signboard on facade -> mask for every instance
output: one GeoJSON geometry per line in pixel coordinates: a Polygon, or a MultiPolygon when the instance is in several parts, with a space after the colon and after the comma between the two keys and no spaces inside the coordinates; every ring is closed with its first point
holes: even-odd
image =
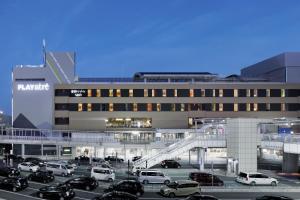
{"type": "Polygon", "coordinates": [[[87,97],[87,90],[85,89],[71,89],[70,92],[70,96],[73,97],[87,97]]]}
{"type": "Polygon", "coordinates": [[[39,83],[35,84],[17,84],[17,90],[20,91],[48,91],[50,89],[50,85],[47,83],[39,83]]]}

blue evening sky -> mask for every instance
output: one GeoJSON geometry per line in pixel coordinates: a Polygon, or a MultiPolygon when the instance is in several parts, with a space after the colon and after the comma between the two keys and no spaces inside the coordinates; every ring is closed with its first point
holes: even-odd
{"type": "Polygon", "coordinates": [[[0,0],[0,86],[1,90],[0,103],[0,109],[9,114],[11,113],[11,71],[13,66],[17,64],[42,64],[42,39],[46,38],[47,50],[52,51],[75,51],[77,55],[77,64],[76,73],[82,77],[125,76],[132,76],[134,72],[141,71],[207,71],[224,75],[238,73],[241,68],[285,51],[300,51],[300,1],[296,0],[166,0],[46,0],[0,0]]]}

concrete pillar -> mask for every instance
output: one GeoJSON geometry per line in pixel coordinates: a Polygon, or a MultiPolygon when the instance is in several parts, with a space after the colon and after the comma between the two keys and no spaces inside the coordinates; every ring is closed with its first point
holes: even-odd
{"type": "Polygon", "coordinates": [[[96,155],[97,148],[98,147],[94,146],[94,153],[93,157],[96,158],[97,156],[96,157],[97,153],[96,155]]]}
{"type": "Polygon", "coordinates": [[[21,144],[21,157],[24,158],[25,154],[25,144],[21,144]]]}
{"type": "Polygon", "coordinates": [[[189,155],[189,164],[191,164],[191,150],[188,151],[189,155]]]}
{"type": "Polygon", "coordinates": [[[282,172],[289,173],[298,173],[298,166],[299,158],[299,154],[285,153],[283,153],[282,171],[282,172]]]}
{"type": "Polygon", "coordinates": [[[41,156],[44,156],[44,147],[42,143],[41,146],[41,156]]]}
{"type": "Polygon", "coordinates": [[[57,156],[60,161],[61,155],[61,146],[59,145],[57,145],[57,156]]]}
{"type": "Polygon", "coordinates": [[[106,156],[106,149],[107,148],[103,147],[103,158],[107,157],[106,156]]]}
{"type": "Polygon", "coordinates": [[[203,148],[197,148],[197,164],[199,164],[199,170],[202,171],[204,170],[205,158],[205,149],[203,148]]]}

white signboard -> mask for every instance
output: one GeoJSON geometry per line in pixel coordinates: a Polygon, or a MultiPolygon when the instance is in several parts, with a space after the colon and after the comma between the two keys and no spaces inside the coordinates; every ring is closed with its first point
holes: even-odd
{"type": "Polygon", "coordinates": [[[17,84],[17,90],[20,91],[48,91],[50,89],[50,85],[47,83],[40,83],[36,84],[17,84]]]}

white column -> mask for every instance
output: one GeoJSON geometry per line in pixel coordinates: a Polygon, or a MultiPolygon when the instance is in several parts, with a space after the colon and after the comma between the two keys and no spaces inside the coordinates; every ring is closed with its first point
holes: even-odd
{"type": "Polygon", "coordinates": [[[197,148],[197,164],[199,164],[199,170],[202,171],[204,170],[205,158],[205,149],[203,148],[197,148]]]}

